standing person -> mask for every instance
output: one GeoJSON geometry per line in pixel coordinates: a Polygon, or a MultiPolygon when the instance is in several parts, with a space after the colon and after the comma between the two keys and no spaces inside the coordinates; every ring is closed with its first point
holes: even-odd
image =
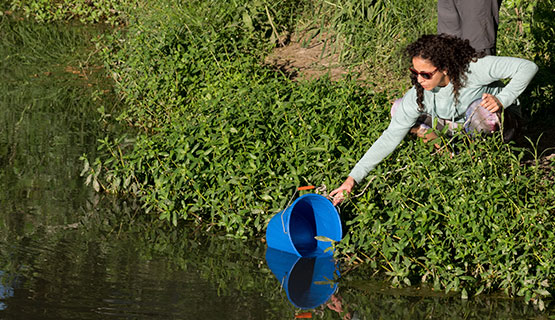
{"type": "Polygon", "coordinates": [[[339,204],[352,189],[355,183],[359,183],[387,156],[393,151],[409,131],[423,138],[430,138],[429,127],[437,119],[438,125],[447,126],[452,131],[460,127],[468,132],[481,131],[488,133],[501,129],[501,119],[505,119],[503,132],[506,139],[510,139],[511,130],[506,123],[511,114],[508,107],[515,107],[516,99],[525,89],[537,71],[537,66],[532,62],[524,59],[509,57],[486,56],[472,48],[467,40],[444,34],[439,35],[424,35],[405,49],[412,63],[410,70],[413,87],[400,99],[395,102],[392,111],[392,118],[388,127],[357,163],[341,186],[330,193],[334,205],[339,204]],[[495,84],[499,79],[511,79],[504,87],[495,84]]]}
{"type": "Polygon", "coordinates": [[[437,7],[438,20],[437,29],[438,34],[444,33],[456,36],[470,41],[470,45],[479,52],[483,52],[489,55],[496,55],[496,39],[499,21],[499,11],[502,0],[438,0],[437,7]]]}

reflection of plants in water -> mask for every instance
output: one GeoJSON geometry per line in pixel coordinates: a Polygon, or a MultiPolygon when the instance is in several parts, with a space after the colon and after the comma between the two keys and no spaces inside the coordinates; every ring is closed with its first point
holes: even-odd
{"type": "MultiPolygon", "coordinates": [[[[500,296],[494,297],[484,297],[468,300],[461,300],[459,296],[450,296],[423,288],[391,289],[385,282],[371,281],[364,281],[344,282],[336,294],[342,298],[344,311],[352,314],[356,314],[362,319],[502,319],[528,319],[548,317],[554,313],[551,309],[541,312],[532,306],[526,304],[521,300],[513,300],[504,298],[500,296]]],[[[333,312],[324,309],[325,314],[333,314],[333,312]]]]}
{"type": "MultiPolygon", "coordinates": [[[[20,223],[26,227],[16,233],[11,225],[0,226],[0,259],[3,263],[0,268],[10,274],[25,279],[25,288],[31,290],[34,297],[47,305],[52,298],[63,296],[65,300],[79,299],[77,289],[86,292],[90,299],[103,299],[111,297],[109,284],[117,284],[117,291],[128,294],[123,296],[149,298],[148,294],[139,291],[142,287],[134,279],[136,274],[147,274],[146,280],[156,283],[162,291],[166,282],[173,282],[184,287],[176,287],[176,297],[182,296],[191,299],[186,293],[191,291],[187,277],[201,278],[209,285],[205,288],[197,288],[195,295],[204,298],[203,305],[232,298],[233,302],[219,302],[229,306],[230,315],[250,315],[254,319],[283,319],[291,316],[293,311],[278,283],[265,264],[264,258],[265,246],[261,243],[247,242],[224,237],[204,236],[200,230],[170,228],[158,219],[150,220],[148,215],[139,214],[140,207],[132,203],[102,199],[91,201],[79,209],[79,222],[75,224],[43,226],[27,214],[20,223]],[[211,295],[212,288],[216,289],[218,295],[211,295]]],[[[4,211],[3,216],[17,216],[18,212],[4,211]]]]}
{"type": "MultiPolygon", "coordinates": [[[[91,37],[98,33],[95,29],[68,25],[45,25],[3,17],[0,21],[0,57],[0,89],[3,93],[0,98],[0,172],[3,192],[0,198],[3,202],[22,197],[35,200],[43,211],[68,210],[59,207],[56,201],[44,202],[43,199],[73,199],[76,191],[86,194],[92,193],[81,187],[81,181],[76,178],[80,169],[78,156],[84,152],[94,152],[96,134],[102,127],[94,120],[98,104],[109,104],[109,88],[101,75],[101,70],[94,64],[95,60],[86,51],[91,37]]],[[[13,209],[32,215],[37,219],[45,219],[44,214],[30,210],[16,201],[10,203],[13,209]]]]}
{"type": "Polygon", "coordinates": [[[260,299],[268,301],[267,307],[281,315],[288,314],[292,309],[289,305],[284,293],[280,289],[280,285],[271,272],[266,264],[264,256],[266,248],[262,242],[248,241],[213,235],[209,236],[203,235],[201,231],[191,232],[189,228],[181,229],[169,228],[168,226],[158,225],[158,229],[152,228],[146,232],[148,241],[144,242],[146,255],[161,255],[170,257],[175,266],[184,270],[197,270],[202,278],[214,284],[220,294],[225,296],[233,292],[240,291],[247,295],[255,293],[260,299]]]}
{"type": "Polygon", "coordinates": [[[0,88],[3,92],[0,102],[2,107],[0,117],[0,137],[3,147],[0,151],[0,165],[9,166],[15,175],[22,176],[24,166],[28,170],[36,166],[35,173],[48,168],[54,169],[44,175],[55,175],[57,171],[62,170],[67,174],[76,168],[70,162],[62,163],[68,159],[75,160],[69,155],[74,149],[66,146],[86,146],[89,151],[94,144],[93,136],[88,133],[99,127],[91,120],[94,112],[92,95],[95,90],[106,93],[106,88],[101,88],[96,75],[88,69],[90,60],[83,50],[87,44],[88,30],[65,26],[46,26],[33,23],[14,21],[6,17],[0,21],[0,37],[2,41],[0,48],[0,54],[3,58],[0,62],[0,88]],[[81,72],[77,77],[69,75],[67,69],[73,64],[78,65],[81,72]]]}

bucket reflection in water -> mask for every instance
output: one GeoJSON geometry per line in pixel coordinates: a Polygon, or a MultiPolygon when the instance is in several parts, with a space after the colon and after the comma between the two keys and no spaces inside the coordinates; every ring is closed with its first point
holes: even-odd
{"type": "Polygon", "coordinates": [[[326,254],[318,256],[304,257],[300,257],[294,254],[274,249],[269,247],[266,252],[266,261],[269,267],[285,291],[290,302],[296,307],[303,309],[313,309],[326,302],[337,289],[337,283],[336,281],[339,277],[339,273],[332,255],[326,254]]]}
{"type": "Polygon", "coordinates": [[[16,282],[13,280],[8,279],[9,277],[5,275],[4,271],[0,270],[0,310],[4,310],[7,308],[7,304],[3,301],[5,301],[14,296],[14,289],[11,282],[16,282]]]}

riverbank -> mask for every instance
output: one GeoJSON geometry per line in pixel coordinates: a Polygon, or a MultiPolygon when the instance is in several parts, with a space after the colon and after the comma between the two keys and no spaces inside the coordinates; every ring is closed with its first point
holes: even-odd
{"type": "MultiPolygon", "coordinates": [[[[132,9],[131,20],[125,29],[104,36],[96,42],[125,107],[116,118],[138,133],[126,136],[114,135],[100,141],[104,155],[87,161],[85,176],[97,190],[137,197],[148,212],[176,226],[186,220],[207,231],[221,231],[238,238],[260,237],[270,217],[284,208],[296,186],[325,185],[329,190],[339,184],[346,173],[388,123],[390,101],[408,86],[400,50],[421,33],[434,33],[434,1],[381,1],[370,4],[309,1],[270,3],[245,1],[239,6],[208,1],[177,4],[160,0],[132,9]],[[288,34],[321,41],[334,52],[347,72],[344,78],[323,77],[300,81],[278,66],[263,63],[276,46],[286,45],[288,34]],[[331,34],[333,41],[318,36],[331,34]]],[[[366,191],[341,208],[349,229],[339,248],[339,255],[352,265],[365,264],[388,277],[393,285],[403,286],[423,282],[441,291],[456,291],[464,298],[501,289],[511,296],[523,296],[541,306],[551,290],[553,251],[553,183],[536,164],[522,165],[531,149],[502,144],[498,136],[468,143],[464,138],[458,155],[432,154],[430,147],[417,140],[405,139],[392,158],[386,162],[355,193],[366,191]]],[[[549,112],[546,106],[553,105],[552,48],[545,34],[549,34],[549,3],[535,2],[511,8],[504,8],[499,38],[499,54],[519,56],[534,60],[542,69],[523,98],[531,123],[549,112]]],[[[540,161],[539,152],[530,158],[540,161]]]]}

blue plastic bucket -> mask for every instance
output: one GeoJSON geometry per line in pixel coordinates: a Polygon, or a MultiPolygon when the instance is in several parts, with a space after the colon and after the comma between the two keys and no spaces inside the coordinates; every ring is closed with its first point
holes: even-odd
{"type": "Polygon", "coordinates": [[[324,253],[326,249],[330,247],[331,243],[327,241],[316,240],[315,236],[323,236],[336,241],[340,241],[342,237],[342,229],[340,217],[336,209],[328,199],[318,194],[306,194],[296,199],[289,207],[275,215],[269,222],[266,232],[266,240],[269,247],[294,254],[301,257],[320,255],[324,253]]]}
{"type": "Polygon", "coordinates": [[[326,302],[337,289],[337,282],[335,281],[340,275],[332,255],[326,255],[311,257],[302,257],[278,250],[268,248],[266,252],[266,261],[271,271],[280,283],[281,287],[285,290],[287,297],[292,304],[296,307],[304,309],[313,309],[326,302]]]}

